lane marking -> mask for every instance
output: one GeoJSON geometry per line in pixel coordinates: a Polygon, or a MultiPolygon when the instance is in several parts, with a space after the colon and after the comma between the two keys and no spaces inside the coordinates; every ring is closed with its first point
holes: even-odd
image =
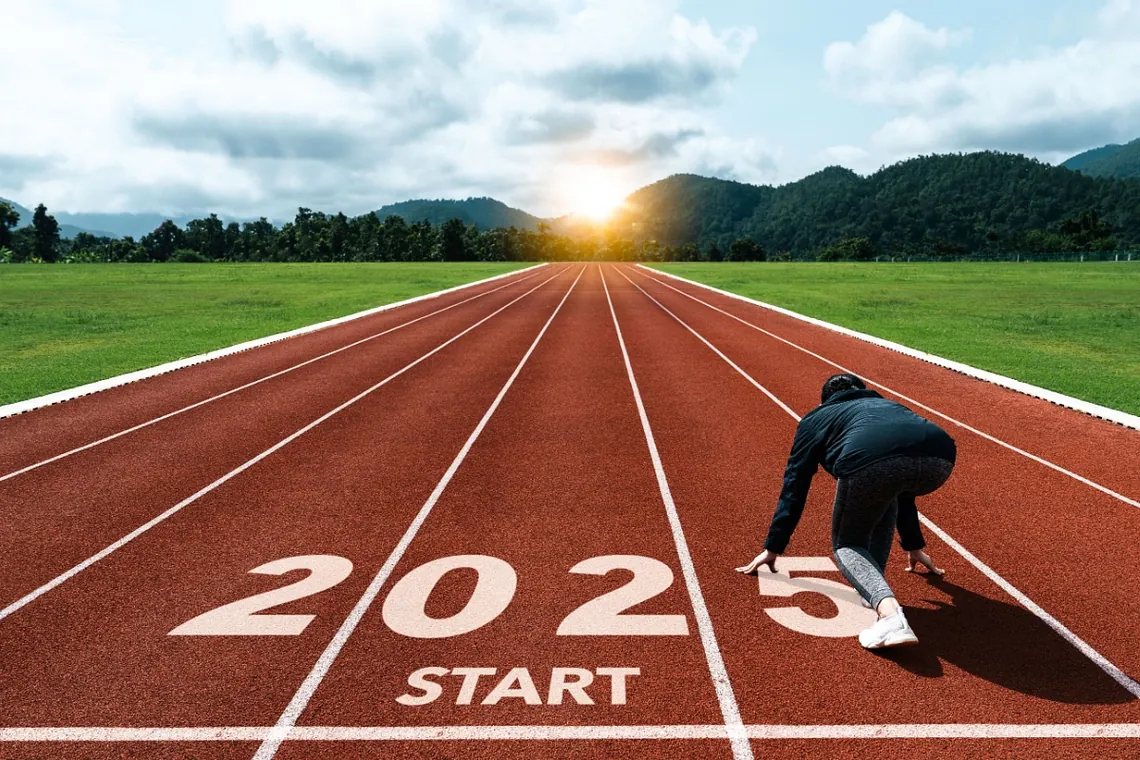
{"type": "MultiPolygon", "coordinates": [[[[730,732],[725,725],[621,725],[617,726],[483,725],[479,726],[417,726],[413,727],[369,726],[303,726],[292,729],[288,741],[461,741],[484,740],[514,741],[685,740],[726,740],[730,732]]],[[[751,724],[741,727],[747,739],[760,740],[909,739],[1106,739],[1140,738],[1140,723],[1104,724],[927,724],[783,725],[751,724]]],[[[0,742],[208,742],[261,741],[273,731],[274,727],[152,727],[134,728],[106,727],[20,727],[0,729],[0,742]]]]}
{"type": "Polygon", "coordinates": [[[857,373],[812,351],[741,318],[656,278],[640,272],[640,274],[648,279],[735,320],[747,326],[813,357],[841,371],[856,374],[868,383],[966,430],[1100,491],[1131,506],[1140,508],[1140,501],[1132,499],[1082,476],[977,429],[873,380],[861,374],[857,373]]]}
{"type": "Polygon", "coordinates": [[[128,428],[0,476],[2,482],[129,434],[234,394],[337,354],[419,322],[534,277],[538,273],[532,273],[490,290],[480,293],[458,302],[330,351],[282,370],[278,371],[229,390],[128,428]]]}
{"type": "Polygon", "coordinates": [[[738,705],[716,637],[683,530],[637,383],[604,273],[600,268],[604,289],[633,395],[680,562],[685,583],[697,623],[702,644],[735,760],[752,760],[753,754],[743,730],[743,724],[738,705]]]}
{"type": "Polygon", "coordinates": [[[1140,429],[1140,417],[1122,411],[1085,401],[1005,376],[911,348],[907,346],[812,317],[787,309],[718,288],[668,272],[654,269],[638,264],[641,269],[703,288],[734,299],[767,309],[816,326],[870,343],[977,379],[1031,396],[1130,428],[1140,429]]]}
{"type": "Polygon", "coordinates": [[[965,548],[921,512],[917,515],[921,522],[985,575],[1032,613],[1044,622],[1065,640],[1077,649],[1135,697],[1140,699],[1140,683],[1130,677],[1046,611],[965,548]]]}
{"type": "Polygon", "coordinates": [[[254,760],[269,760],[274,757],[281,744],[295,728],[297,721],[339,654],[388,579],[478,438],[566,301],[587,269],[583,267],[539,332],[416,516],[350,613],[327,646],[255,754],[254,760]]]}
{"type": "MultiPolygon", "coordinates": [[[[972,565],[1008,593],[1024,607],[1052,629],[1084,655],[1107,675],[1135,697],[1140,699],[1140,684],[1125,673],[1010,583],[971,553],[930,520],[920,513],[920,520],[972,565]]],[[[623,277],[672,318],[696,334],[683,320],[619,270],[623,277]]],[[[760,385],[736,364],[729,362],[732,367],[754,385],[760,385]]],[[[779,405],[798,423],[802,418],[784,404],[779,405]]],[[[713,345],[702,338],[706,345],[713,345]]],[[[716,351],[723,358],[723,353],[716,351]]]]}
{"type": "Polygon", "coordinates": [[[163,374],[276,342],[396,308],[508,277],[547,265],[543,263],[400,301],[284,332],[245,342],[199,355],[132,372],[0,407],[0,419],[163,374]]]}
{"type": "Polygon", "coordinates": [[[309,423],[272,446],[214,481],[159,515],[145,523],[89,558],[83,561],[21,598],[0,610],[0,622],[33,601],[124,546],[202,497],[285,446],[313,428],[332,417],[429,358],[457,340],[559,276],[560,271],[465,329],[404,367],[309,423]]]}

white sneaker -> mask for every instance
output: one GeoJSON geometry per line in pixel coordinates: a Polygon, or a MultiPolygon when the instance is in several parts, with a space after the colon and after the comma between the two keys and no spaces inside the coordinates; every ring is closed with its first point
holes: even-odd
{"type": "Polygon", "coordinates": [[[859,634],[859,642],[865,649],[875,649],[898,646],[918,644],[918,640],[908,623],[901,609],[893,615],[879,619],[876,623],[859,634]]]}

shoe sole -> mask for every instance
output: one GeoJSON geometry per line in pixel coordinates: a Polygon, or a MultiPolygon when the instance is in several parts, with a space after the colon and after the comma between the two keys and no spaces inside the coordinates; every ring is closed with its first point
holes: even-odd
{"type": "Polygon", "coordinates": [[[897,632],[888,636],[882,641],[872,645],[863,645],[866,649],[871,650],[915,645],[919,643],[917,637],[909,630],[904,632],[897,632]]]}

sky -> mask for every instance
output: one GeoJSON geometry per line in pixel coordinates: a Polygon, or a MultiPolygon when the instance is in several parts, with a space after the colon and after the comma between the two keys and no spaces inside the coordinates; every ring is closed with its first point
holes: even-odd
{"type": "Polygon", "coordinates": [[[953,3],[814,0],[198,0],[192,4],[141,0],[41,0],[4,5],[0,37],[0,197],[68,212],[143,212],[289,219],[299,206],[354,215],[405,199],[489,196],[542,216],[603,211],[627,193],[675,173],[693,173],[759,184],[785,184],[833,164],[864,174],[914,155],[989,149],[1022,153],[1054,163],[1091,147],[1140,136],[1140,0],[957,0],[953,3]]]}

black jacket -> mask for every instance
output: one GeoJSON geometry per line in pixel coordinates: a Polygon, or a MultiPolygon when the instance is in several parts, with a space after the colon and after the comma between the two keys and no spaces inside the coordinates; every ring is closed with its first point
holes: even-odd
{"type": "MultiPolygon", "coordinates": [[[[898,456],[938,457],[953,462],[956,456],[955,442],[945,431],[898,403],[884,398],[874,390],[850,390],[837,393],[803,418],[799,424],[785,471],[783,487],[764,547],[777,553],[783,553],[801,516],[812,479],[820,465],[835,478],[846,477],[875,462],[898,456]]],[[[915,549],[924,546],[916,514],[901,514],[906,509],[914,510],[913,504],[900,504],[899,529],[904,548],[915,549]]]]}

